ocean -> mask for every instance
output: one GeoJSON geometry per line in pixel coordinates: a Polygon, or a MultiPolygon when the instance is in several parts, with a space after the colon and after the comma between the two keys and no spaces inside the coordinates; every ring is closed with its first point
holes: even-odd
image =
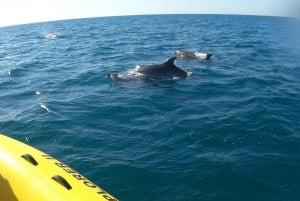
{"type": "Polygon", "coordinates": [[[122,201],[256,201],[299,201],[300,194],[300,59],[297,21],[289,18],[228,15],[150,15],[81,19],[20,25],[0,28],[0,132],[40,149],[67,164],[122,201]],[[159,64],[172,57],[176,49],[213,53],[211,60],[176,60],[176,65],[192,74],[185,79],[173,80],[135,80],[128,82],[113,81],[106,76],[110,73],[127,74],[138,65],[159,64]]]}

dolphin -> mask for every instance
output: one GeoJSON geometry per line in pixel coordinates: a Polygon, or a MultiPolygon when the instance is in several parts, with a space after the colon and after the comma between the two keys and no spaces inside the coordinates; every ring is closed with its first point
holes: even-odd
{"type": "Polygon", "coordinates": [[[49,33],[45,35],[45,39],[56,39],[58,36],[58,34],[56,33],[51,32],[53,33],[49,33]]]}
{"type": "Polygon", "coordinates": [[[212,54],[208,53],[194,52],[185,51],[181,50],[176,50],[175,53],[177,56],[183,59],[196,59],[209,60],[211,58],[212,54]]]}
{"type": "Polygon", "coordinates": [[[156,79],[156,78],[160,79],[167,78],[173,78],[171,79],[178,78],[185,78],[188,76],[187,72],[176,66],[174,63],[177,57],[172,57],[165,62],[161,64],[148,65],[139,67],[136,68],[136,72],[146,77],[152,78],[156,79]]]}

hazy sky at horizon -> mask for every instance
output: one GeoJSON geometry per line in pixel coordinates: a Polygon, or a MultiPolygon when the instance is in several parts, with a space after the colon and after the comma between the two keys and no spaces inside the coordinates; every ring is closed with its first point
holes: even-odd
{"type": "Polygon", "coordinates": [[[130,0],[48,0],[0,0],[0,26],[3,26],[36,22],[70,19],[93,17],[125,15],[152,14],[242,14],[251,15],[286,16],[290,15],[290,10],[293,8],[292,3],[298,0],[212,0],[130,0]]]}

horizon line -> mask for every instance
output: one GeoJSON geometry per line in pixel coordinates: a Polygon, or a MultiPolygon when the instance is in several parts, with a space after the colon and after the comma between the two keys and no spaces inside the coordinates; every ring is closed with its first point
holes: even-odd
{"type": "Polygon", "coordinates": [[[16,24],[6,25],[0,25],[0,29],[1,28],[26,25],[44,23],[50,23],[63,21],[80,20],[98,18],[104,18],[121,17],[140,16],[152,16],[171,15],[216,15],[235,16],[251,16],[256,17],[254,16],[261,17],[269,17],[288,18],[294,18],[291,16],[285,16],[273,15],[253,14],[248,14],[220,13],[167,13],[163,14],[155,13],[150,13],[148,14],[131,14],[111,15],[97,16],[79,17],[60,19],[52,20],[48,20],[32,22],[28,22],[16,24]]]}

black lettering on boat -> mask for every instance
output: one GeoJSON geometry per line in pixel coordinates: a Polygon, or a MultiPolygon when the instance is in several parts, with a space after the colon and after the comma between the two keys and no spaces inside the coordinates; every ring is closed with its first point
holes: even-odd
{"type": "Polygon", "coordinates": [[[81,175],[77,172],[63,163],[58,161],[54,158],[46,154],[43,154],[42,157],[49,160],[54,160],[54,164],[58,167],[62,169],[67,173],[73,176],[76,180],[80,181],[86,186],[93,189],[96,188],[101,191],[96,192],[98,193],[96,194],[102,195],[102,197],[108,201],[118,201],[118,200],[112,197],[106,192],[90,181],[83,176],[81,175]]]}
{"type": "Polygon", "coordinates": [[[73,177],[78,180],[80,181],[85,180],[86,180],[83,176],[77,173],[78,174],[73,174],[73,177]]]}
{"type": "Polygon", "coordinates": [[[113,198],[107,194],[106,194],[102,196],[104,197],[102,198],[104,198],[109,201],[119,201],[117,199],[113,198]]]}
{"type": "Polygon", "coordinates": [[[63,168],[68,167],[66,165],[60,162],[55,162],[55,163],[58,167],[63,168]]]}
{"type": "Polygon", "coordinates": [[[97,188],[97,186],[88,180],[85,180],[83,183],[87,186],[91,188],[97,188]]]}
{"type": "Polygon", "coordinates": [[[96,193],[101,195],[104,194],[108,194],[106,192],[101,189],[102,191],[96,193]]]}
{"type": "Polygon", "coordinates": [[[69,168],[63,168],[66,172],[70,174],[77,173],[77,172],[72,169],[68,167],[69,168]]]}

